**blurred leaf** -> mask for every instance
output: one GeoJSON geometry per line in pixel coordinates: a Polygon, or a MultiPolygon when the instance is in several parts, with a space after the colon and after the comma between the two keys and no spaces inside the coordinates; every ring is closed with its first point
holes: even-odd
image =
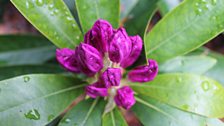
{"type": "Polygon", "coordinates": [[[140,0],[120,0],[121,7],[120,18],[121,19],[128,17],[128,15],[130,12],[134,7],[140,0]]]}
{"type": "Polygon", "coordinates": [[[15,35],[3,35],[5,36],[0,36],[0,66],[16,65],[29,64],[40,64],[45,62],[50,59],[55,57],[55,53],[56,47],[52,44],[46,39],[42,37],[38,36],[23,35],[19,36],[15,35]]]}
{"type": "Polygon", "coordinates": [[[205,73],[206,76],[213,78],[220,82],[224,87],[224,56],[220,54],[212,52],[208,52],[210,53],[208,55],[213,57],[216,58],[217,62],[215,66],[210,69],[210,70],[205,73]]]}
{"type": "Polygon", "coordinates": [[[119,24],[119,6],[120,8],[119,0],[76,0],[76,7],[78,11],[78,14],[83,31],[85,33],[90,29],[96,20],[100,18],[108,21],[112,24],[114,28],[117,28],[119,24]]]}
{"type": "Polygon", "coordinates": [[[160,0],[158,3],[158,7],[161,14],[162,15],[164,16],[165,15],[178,5],[180,5],[178,4],[182,1],[180,0],[160,0]]]}
{"type": "Polygon", "coordinates": [[[0,97],[0,101],[5,101],[0,103],[0,125],[3,126],[44,126],[57,116],[77,97],[83,92],[82,87],[84,86],[81,81],[73,78],[67,77],[61,75],[47,74],[35,74],[33,75],[27,75],[14,78],[0,82],[0,90],[1,88],[0,97]]]}
{"type": "Polygon", "coordinates": [[[224,124],[221,120],[215,119],[207,119],[207,126],[224,126],[224,124]]]}
{"type": "Polygon", "coordinates": [[[176,8],[164,17],[152,30],[145,38],[145,42],[146,54],[147,58],[151,58],[156,60],[161,63],[171,58],[181,55],[185,54],[199,47],[213,38],[224,30],[224,18],[220,18],[224,15],[224,1],[222,0],[201,1],[199,0],[191,1],[193,0],[185,0],[176,8]]]}
{"type": "Polygon", "coordinates": [[[49,65],[46,64],[42,65],[26,65],[12,66],[0,67],[0,80],[2,80],[10,78],[21,75],[37,73],[59,73],[66,72],[63,69],[56,65],[49,65]]]}
{"type": "Polygon", "coordinates": [[[132,87],[137,93],[145,95],[151,97],[179,108],[183,110],[199,114],[204,116],[217,118],[221,117],[224,117],[224,88],[217,82],[213,80],[206,77],[196,75],[192,74],[165,74],[161,75],[159,75],[156,79],[150,82],[146,83],[140,85],[139,83],[133,84],[131,84],[132,87]]]}
{"type": "Polygon", "coordinates": [[[164,63],[159,65],[159,68],[160,72],[165,73],[176,73],[174,72],[189,73],[202,74],[209,70],[211,68],[216,64],[216,59],[206,56],[179,56],[179,57],[169,60],[164,63]]]}
{"type": "Polygon", "coordinates": [[[205,118],[194,114],[182,111],[178,109],[165,104],[153,99],[149,97],[141,96],[141,95],[136,97],[137,102],[132,108],[132,109],[140,120],[143,125],[146,126],[205,126],[205,118]]]}
{"type": "Polygon", "coordinates": [[[102,100],[99,101],[99,99],[93,100],[94,99],[90,99],[88,100],[82,101],[66,114],[60,123],[59,126],[101,126],[101,118],[104,108],[105,102],[102,100]]]}
{"type": "Polygon", "coordinates": [[[148,23],[148,22],[151,18],[154,13],[157,6],[156,5],[158,1],[159,0],[139,0],[137,4],[135,6],[131,11],[129,14],[129,18],[131,18],[124,24],[126,29],[129,34],[130,35],[134,35],[139,34],[142,38],[144,34],[146,27],[148,23]]]}
{"type": "Polygon", "coordinates": [[[112,110],[112,111],[108,113],[103,117],[102,126],[128,126],[128,125],[125,120],[123,116],[119,111],[117,107],[116,108],[112,110]]]}
{"type": "Polygon", "coordinates": [[[11,0],[11,1],[22,14],[43,34],[49,39],[57,46],[61,48],[67,47],[68,48],[73,48],[78,44],[80,43],[83,37],[81,32],[76,22],[75,22],[73,17],[67,7],[62,0],[44,0],[46,1],[40,0],[35,0],[37,1],[29,0],[11,0]]]}

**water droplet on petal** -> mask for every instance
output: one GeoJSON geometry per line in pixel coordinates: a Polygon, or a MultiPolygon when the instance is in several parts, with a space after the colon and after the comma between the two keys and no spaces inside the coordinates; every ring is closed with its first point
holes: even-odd
{"type": "Polygon", "coordinates": [[[30,78],[29,76],[24,76],[23,78],[25,83],[28,82],[29,82],[30,78]]]}
{"type": "Polygon", "coordinates": [[[208,91],[210,88],[210,83],[207,81],[203,81],[205,82],[202,82],[201,86],[204,91],[208,91]]]}
{"type": "Polygon", "coordinates": [[[33,110],[29,110],[29,112],[25,113],[24,116],[28,119],[35,120],[39,120],[40,119],[40,115],[38,111],[35,109],[31,109],[33,110]]]}

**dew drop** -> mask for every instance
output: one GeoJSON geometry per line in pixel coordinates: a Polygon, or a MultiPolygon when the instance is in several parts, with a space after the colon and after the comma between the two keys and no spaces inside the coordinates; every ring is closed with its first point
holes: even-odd
{"type": "Polygon", "coordinates": [[[76,36],[76,39],[79,40],[81,38],[78,36],[76,36]]]}
{"type": "Polygon", "coordinates": [[[204,91],[208,91],[210,88],[210,83],[207,81],[203,81],[205,82],[202,82],[201,86],[204,91]]]}
{"type": "Polygon", "coordinates": [[[24,76],[23,78],[25,83],[28,82],[29,82],[30,78],[29,76],[24,76]]]}
{"type": "Polygon", "coordinates": [[[26,1],[26,8],[29,9],[30,7],[30,5],[29,1],[26,1]]]}
{"type": "Polygon", "coordinates": [[[59,12],[58,8],[57,10],[56,8],[54,11],[54,14],[58,14],[59,12]]]}
{"type": "Polygon", "coordinates": [[[73,19],[73,18],[68,16],[66,19],[69,21],[72,21],[73,19]]]}
{"type": "Polygon", "coordinates": [[[35,109],[31,109],[33,110],[29,110],[29,112],[24,114],[24,116],[28,119],[35,120],[39,120],[40,119],[40,115],[38,111],[35,109]]]}
{"type": "Polygon", "coordinates": [[[49,121],[53,120],[55,116],[51,114],[51,115],[48,116],[48,121],[49,121]]]}
{"type": "Polygon", "coordinates": [[[63,118],[61,122],[64,123],[70,123],[72,121],[68,118],[64,118],[64,120],[63,118]]]}
{"type": "Polygon", "coordinates": [[[185,104],[181,107],[181,108],[185,110],[188,110],[189,109],[189,105],[185,104]]]}
{"type": "Polygon", "coordinates": [[[36,0],[37,7],[38,6],[43,6],[44,4],[43,0],[36,0]]]}
{"type": "Polygon", "coordinates": [[[48,7],[49,10],[52,10],[54,8],[54,4],[50,4],[48,7]]]}

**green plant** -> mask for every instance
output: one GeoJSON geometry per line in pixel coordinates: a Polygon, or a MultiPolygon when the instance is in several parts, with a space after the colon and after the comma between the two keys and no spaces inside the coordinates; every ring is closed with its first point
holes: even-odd
{"type": "MultiPolygon", "coordinates": [[[[77,75],[72,75],[60,69],[58,65],[53,61],[48,61],[54,58],[55,44],[59,48],[73,48],[83,41],[83,36],[92,26],[95,21],[100,18],[107,20],[117,29],[119,26],[119,0],[75,0],[77,16],[75,21],[70,11],[62,0],[10,0],[16,7],[43,35],[51,41],[54,45],[48,43],[45,38],[33,36],[20,36],[15,38],[16,43],[6,42],[13,37],[7,36],[0,37],[1,46],[0,59],[1,73],[0,92],[0,125],[5,126],[13,126],[17,125],[22,126],[32,125],[33,126],[52,125],[62,118],[58,125],[76,126],[127,126],[125,120],[117,107],[102,117],[106,102],[102,99],[91,99],[79,101],[83,98],[84,88],[88,83],[84,81],[85,77],[77,75]],[[29,73],[40,73],[38,74],[27,74],[29,73]],[[81,22],[79,27],[77,22],[81,22]],[[23,71],[24,68],[29,71],[23,71]],[[13,77],[17,75],[23,76],[13,77]],[[3,80],[7,78],[11,79],[3,80]]],[[[141,84],[137,83],[129,83],[136,93],[135,97],[137,102],[131,109],[144,126],[223,126],[224,124],[216,118],[220,118],[224,117],[224,87],[219,83],[224,83],[223,76],[223,56],[199,47],[207,42],[219,34],[224,31],[224,18],[221,17],[224,13],[224,0],[185,0],[174,9],[165,15],[162,19],[150,32],[146,32],[148,23],[155,12],[158,0],[139,0],[130,11],[131,18],[124,25],[130,35],[137,34],[141,35],[144,39],[145,50],[139,63],[145,63],[146,59],[153,58],[159,62],[160,73],[153,81],[141,84]]]]}

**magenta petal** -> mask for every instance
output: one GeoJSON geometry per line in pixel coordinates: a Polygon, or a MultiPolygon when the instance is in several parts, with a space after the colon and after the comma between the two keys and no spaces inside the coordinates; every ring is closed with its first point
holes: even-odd
{"type": "Polygon", "coordinates": [[[86,86],[85,90],[87,95],[91,97],[91,98],[95,98],[99,96],[103,97],[108,96],[108,90],[109,89],[96,86],[99,84],[97,84],[98,82],[95,83],[87,86],[86,86]]]}
{"type": "Polygon", "coordinates": [[[146,82],[150,81],[154,79],[158,73],[158,65],[156,61],[154,60],[148,60],[149,65],[141,66],[137,67],[129,72],[128,75],[129,80],[131,80],[133,82],[146,82]]]}
{"type": "Polygon", "coordinates": [[[91,45],[95,47],[101,54],[103,56],[106,51],[107,53],[108,49],[109,43],[108,43],[113,33],[113,29],[111,24],[105,20],[100,19],[96,21],[93,26],[91,30],[90,30],[85,34],[84,43],[90,44],[91,45]]]}
{"type": "Polygon", "coordinates": [[[115,102],[117,105],[118,106],[120,106],[126,109],[130,109],[135,103],[136,101],[134,97],[134,92],[129,86],[125,86],[117,90],[117,93],[114,98],[115,102]]]}
{"type": "Polygon", "coordinates": [[[143,44],[142,40],[140,36],[136,35],[137,36],[133,36],[129,37],[132,43],[131,51],[130,54],[126,59],[122,60],[121,65],[120,63],[121,67],[125,68],[131,65],[137,60],[140,55],[142,50],[142,46],[143,44]]]}
{"type": "Polygon", "coordinates": [[[103,68],[103,60],[101,56],[101,55],[98,50],[90,45],[82,43],[76,48],[77,57],[79,64],[79,65],[81,72],[82,72],[88,76],[92,76],[98,72],[103,68]]]}
{"type": "Polygon", "coordinates": [[[121,77],[121,69],[119,68],[109,68],[102,73],[100,78],[102,83],[104,84],[104,86],[108,88],[112,86],[119,86],[121,79],[122,75],[121,77]]]}
{"type": "Polygon", "coordinates": [[[65,48],[61,49],[57,49],[56,52],[56,58],[59,63],[66,69],[69,71],[77,73],[81,71],[79,70],[78,66],[78,63],[76,58],[75,51],[71,49],[65,48]]]}
{"type": "Polygon", "coordinates": [[[118,63],[124,59],[128,57],[131,51],[131,47],[132,47],[131,41],[129,37],[124,28],[119,28],[118,30],[114,31],[114,33],[112,37],[110,42],[109,53],[109,57],[111,61],[118,63]]]}

